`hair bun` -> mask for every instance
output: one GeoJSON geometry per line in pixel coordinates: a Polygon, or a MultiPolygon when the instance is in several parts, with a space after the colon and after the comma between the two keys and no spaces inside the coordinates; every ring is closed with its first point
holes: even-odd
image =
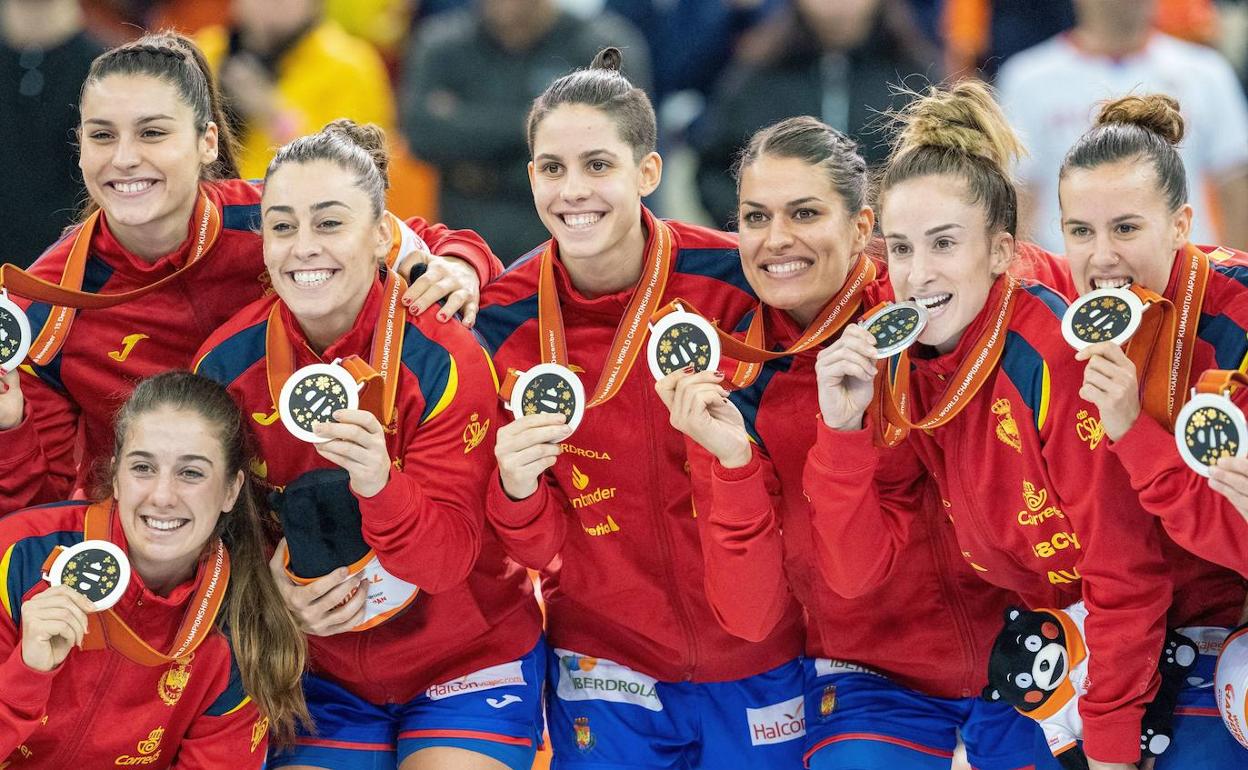
{"type": "Polygon", "coordinates": [[[1185,126],[1178,101],[1168,95],[1160,94],[1147,94],[1142,96],[1130,95],[1102,103],[1096,119],[1096,125],[1107,125],[1114,124],[1133,125],[1156,134],[1172,146],[1178,145],[1185,133],[1185,126]]]}
{"type": "Polygon", "coordinates": [[[954,151],[985,159],[1002,169],[1007,169],[1025,151],[993,96],[991,88],[980,81],[964,80],[947,89],[930,87],[926,94],[919,95],[896,115],[901,127],[895,142],[895,154],[925,146],[954,151]]]}
{"type": "Polygon", "coordinates": [[[366,151],[375,163],[387,189],[389,188],[388,167],[389,161],[385,131],[374,123],[359,124],[350,119],[343,118],[332,121],[323,127],[322,132],[342,137],[366,151]]]}
{"type": "Polygon", "coordinates": [[[618,47],[610,46],[599,51],[590,64],[590,69],[603,69],[616,72],[622,72],[622,53],[618,47]]]}

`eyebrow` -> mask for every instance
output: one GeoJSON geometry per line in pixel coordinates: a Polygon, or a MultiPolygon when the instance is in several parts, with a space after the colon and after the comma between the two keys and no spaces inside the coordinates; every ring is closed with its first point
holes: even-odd
{"type": "MultiPolygon", "coordinates": [[[[172,116],[161,114],[145,116],[136,121],[136,124],[141,125],[162,120],[175,120],[172,116]]],[[[113,121],[97,118],[92,118],[83,121],[87,124],[106,125],[113,125],[113,121]]]]}
{"type": "MultiPolygon", "coordinates": [[[[1141,214],[1130,213],[1118,216],[1110,220],[1109,224],[1112,225],[1129,220],[1143,218],[1141,214]]],[[[1071,218],[1062,220],[1064,225],[1074,224],[1088,226],[1087,222],[1071,218]]]]}
{"type": "MultiPolygon", "coordinates": [[[[335,200],[329,200],[316,203],[311,206],[311,211],[315,212],[336,206],[340,206],[344,208],[351,209],[349,205],[343,202],[335,200]]],[[[292,214],[295,212],[294,207],[283,205],[273,205],[265,208],[264,213],[267,214],[273,212],[292,214]]]]}
{"type": "MultiPolygon", "coordinates": [[[[931,236],[952,229],[966,229],[963,225],[955,223],[949,223],[931,228],[924,232],[924,236],[931,236]]],[[[885,239],[895,239],[908,240],[906,235],[899,233],[884,233],[885,239]]]]}
{"type": "MultiPolygon", "coordinates": [[[[817,196],[806,196],[801,198],[786,202],[784,205],[785,208],[790,208],[812,202],[822,202],[822,199],[817,196]]],[[[764,204],[749,200],[743,200],[740,205],[752,206],[758,208],[769,208],[764,204]]]]}
{"type": "MultiPolygon", "coordinates": [[[[188,454],[186,455],[181,455],[177,458],[178,462],[203,462],[210,466],[214,464],[211,459],[200,455],[188,454]]],[[[126,458],[134,457],[142,459],[155,459],[155,454],[140,450],[133,450],[127,453],[126,458]]]]}
{"type": "MultiPolygon", "coordinates": [[[[601,155],[613,158],[619,157],[611,151],[604,148],[599,148],[590,150],[580,153],[577,157],[582,160],[601,155]]],[[[549,153],[542,153],[535,157],[534,161],[549,160],[563,160],[560,156],[549,153]]]]}

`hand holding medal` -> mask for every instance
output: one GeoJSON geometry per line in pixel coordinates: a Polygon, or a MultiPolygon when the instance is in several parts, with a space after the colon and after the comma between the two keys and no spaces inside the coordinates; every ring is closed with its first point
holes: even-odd
{"type": "Polygon", "coordinates": [[[688,311],[679,304],[674,303],[656,315],[650,326],[650,334],[647,349],[647,359],[653,375],[657,381],[674,372],[692,368],[693,372],[716,371],[720,360],[720,348],[719,339],[713,326],[700,315],[688,311]]]}
{"type": "Polygon", "coordinates": [[[330,440],[315,433],[315,424],[331,421],[335,412],[346,409],[358,409],[360,387],[346,370],[336,361],[330,364],[318,363],[303,367],[292,374],[283,385],[278,400],[278,411],[283,424],[295,437],[310,443],[322,443],[330,440]]]}

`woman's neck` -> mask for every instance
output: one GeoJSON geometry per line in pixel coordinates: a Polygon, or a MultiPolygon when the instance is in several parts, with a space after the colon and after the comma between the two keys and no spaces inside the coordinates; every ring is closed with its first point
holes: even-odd
{"type": "Polygon", "coordinates": [[[367,298],[365,294],[329,314],[313,319],[296,319],[309,345],[318,356],[322,355],[333,343],[340,339],[350,331],[367,298]]]}
{"type": "Polygon", "coordinates": [[[612,248],[596,256],[562,260],[574,289],[591,298],[621,292],[635,286],[640,279],[645,259],[647,230],[640,222],[612,248]]]}
{"type": "Polygon", "coordinates": [[[112,235],[126,251],[145,262],[151,264],[176,250],[186,239],[197,198],[193,196],[185,206],[179,207],[178,211],[150,222],[135,226],[109,221],[108,226],[112,235]]]}
{"type": "Polygon", "coordinates": [[[179,586],[194,577],[197,559],[185,563],[169,564],[146,564],[142,561],[132,556],[132,560],[135,570],[143,581],[143,585],[151,592],[162,597],[167,597],[179,586]]]}

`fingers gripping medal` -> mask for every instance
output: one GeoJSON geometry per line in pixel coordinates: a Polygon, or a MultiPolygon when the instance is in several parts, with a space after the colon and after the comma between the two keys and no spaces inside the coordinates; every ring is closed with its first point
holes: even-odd
{"type": "Polygon", "coordinates": [[[0,369],[11,371],[23,362],[29,350],[32,340],[31,328],[26,315],[18,305],[8,298],[7,291],[0,289],[0,369]]]}
{"type": "Polygon", "coordinates": [[[1132,291],[1125,289],[1098,289],[1081,296],[1069,306],[1062,320],[1063,337],[1075,350],[1081,350],[1099,342],[1125,343],[1139,328],[1145,307],[1142,301],[1132,291]]]}
{"type": "Polygon", "coordinates": [[[283,385],[279,398],[279,413],[284,425],[296,437],[309,443],[323,443],[329,439],[317,435],[312,431],[317,422],[330,422],[334,413],[341,409],[357,409],[359,404],[359,386],[345,369],[335,362],[330,364],[319,363],[304,367],[294,372],[283,385]]]}
{"type": "Polygon", "coordinates": [[[875,337],[876,359],[887,358],[906,349],[915,342],[925,327],[929,317],[928,311],[916,303],[907,301],[887,305],[859,323],[875,337]]]}
{"type": "Polygon", "coordinates": [[[713,327],[702,317],[678,307],[651,325],[647,354],[650,368],[656,380],[674,372],[693,366],[695,371],[717,370],[720,359],[720,343],[713,327]]]}
{"type": "Polygon", "coordinates": [[[47,573],[46,578],[52,586],[64,585],[76,591],[93,603],[98,611],[107,610],[119,601],[128,586],[131,570],[127,557],[120,547],[111,542],[103,540],[86,540],[76,545],[60,550],[47,573]]]}
{"type": "Polygon", "coordinates": [[[1229,399],[1230,387],[1223,387],[1227,382],[1210,385],[1221,373],[1223,381],[1231,381],[1232,373],[1211,371],[1203,375],[1191,399],[1183,408],[1176,419],[1174,432],[1178,449],[1185,462],[1198,474],[1209,477],[1211,468],[1223,457],[1241,457],[1248,453],[1248,424],[1242,411],[1229,399]]]}
{"type": "Polygon", "coordinates": [[[516,417],[538,414],[563,414],[568,428],[575,430],[584,415],[586,401],[584,388],[578,376],[569,369],[559,364],[548,363],[535,366],[520,374],[513,387],[508,404],[509,408],[516,417]]]}

